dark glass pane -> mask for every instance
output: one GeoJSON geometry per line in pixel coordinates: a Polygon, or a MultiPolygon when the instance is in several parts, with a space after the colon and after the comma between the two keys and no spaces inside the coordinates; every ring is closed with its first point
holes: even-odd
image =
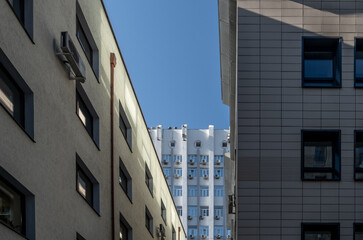
{"type": "Polygon", "coordinates": [[[22,23],[24,24],[24,0],[8,0],[8,1],[12,7],[17,16],[22,23]]]}
{"type": "Polygon", "coordinates": [[[120,114],[120,118],[119,123],[120,121],[119,125],[121,126],[119,126],[123,135],[125,138],[126,140],[127,138],[127,128],[125,123],[121,115],[120,114]]]}
{"type": "Polygon", "coordinates": [[[77,179],[77,188],[79,193],[91,204],[92,204],[93,198],[93,188],[92,183],[86,175],[79,169],[77,173],[78,178],[77,179]]]}
{"type": "Polygon", "coordinates": [[[0,221],[5,224],[12,228],[16,231],[23,234],[25,230],[24,225],[24,211],[23,207],[24,197],[14,190],[7,184],[0,179],[0,221]]]}
{"type": "Polygon", "coordinates": [[[363,78],[363,59],[356,59],[356,77],[359,78],[363,78]]]}
{"type": "Polygon", "coordinates": [[[355,240],[363,240],[363,232],[356,232],[355,235],[355,240]]]}
{"type": "Polygon", "coordinates": [[[93,135],[93,118],[90,112],[83,101],[78,93],[77,94],[77,114],[79,117],[81,121],[86,128],[88,132],[92,137],[93,135]]]}
{"type": "Polygon", "coordinates": [[[120,183],[122,188],[123,188],[126,193],[127,193],[127,182],[128,180],[126,176],[122,170],[123,169],[120,169],[120,173],[119,180],[120,183]]]}
{"type": "Polygon", "coordinates": [[[332,168],[333,150],[332,142],[305,142],[304,147],[304,167],[326,168],[332,168]]]}
{"type": "Polygon", "coordinates": [[[24,94],[12,79],[5,69],[1,66],[0,67],[0,102],[14,118],[20,125],[24,126],[24,94]]]}
{"type": "Polygon", "coordinates": [[[77,17],[76,34],[78,39],[82,48],[83,48],[85,54],[88,60],[92,67],[92,49],[90,44],[82,27],[77,17]]]}
{"type": "Polygon", "coordinates": [[[120,225],[120,240],[127,240],[128,238],[128,230],[126,226],[121,222],[120,225]]]}
{"type": "Polygon", "coordinates": [[[305,240],[332,240],[332,236],[331,232],[327,231],[307,231],[309,232],[305,232],[305,240]]]}
{"type": "Polygon", "coordinates": [[[331,59],[305,59],[304,62],[305,63],[304,70],[304,77],[307,78],[333,78],[333,60],[331,59]]]}

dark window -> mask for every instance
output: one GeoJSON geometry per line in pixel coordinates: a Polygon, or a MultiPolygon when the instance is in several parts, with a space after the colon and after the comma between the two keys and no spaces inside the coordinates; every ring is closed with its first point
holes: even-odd
{"type": "Polygon", "coordinates": [[[88,133],[98,148],[99,148],[99,118],[84,90],[79,82],[77,82],[76,87],[76,112],[80,120],[85,127],[88,133]]]}
{"type": "Polygon", "coordinates": [[[145,205],[145,225],[148,230],[153,237],[153,218],[149,211],[147,207],[145,205]]]}
{"type": "Polygon", "coordinates": [[[337,223],[303,223],[302,226],[302,240],[315,240],[317,239],[322,240],[339,240],[339,224],[337,223]]]}
{"type": "Polygon", "coordinates": [[[355,168],[355,180],[363,180],[363,131],[355,131],[355,150],[354,154],[355,158],[355,164],[354,162],[355,168]]]}
{"type": "Polygon", "coordinates": [[[153,195],[153,179],[150,171],[147,165],[145,163],[145,182],[151,194],[153,195]]]}
{"type": "Polygon", "coordinates": [[[128,222],[126,220],[122,215],[120,212],[120,240],[132,240],[132,229],[128,222]]]}
{"type": "Polygon", "coordinates": [[[20,183],[0,166],[0,223],[5,225],[26,238],[30,240],[35,240],[35,208],[34,195],[30,192],[20,183]]]}
{"type": "Polygon", "coordinates": [[[307,87],[341,87],[341,38],[311,37],[303,37],[303,51],[302,55],[303,59],[302,68],[302,86],[307,87]]]}
{"type": "Polygon", "coordinates": [[[222,143],[222,147],[225,148],[227,147],[227,141],[223,141],[222,143]]]}
{"type": "Polygon", "coordinates": [[[340,130],[302,130],[302,180],[340,180],[340,130]]]}
{"type": "Polygon", "coordinates": [[[125,112],[122,106],[121,102],[119,102],[119,126],[122,133],[130,149],[132,149],[132,129],[125,112]]]}
{"type": "Polygon", "coordinates": [[[356,38],[355,41],[355,87],[363,87],[363,38],[356,38]]]}
{"type": "Polygon", "coordinates": [[[363,223],[355,223],[354,226],[354,236],[353,240],[363,240],[363,223]]]}
{"type": "Polygon", "coordinates": [[[25,30],[28,35],[32,40],[33,36],[33,0],[7,0],[7,1],[10,5],[17,18],[25,30]]]}
{"type": "Polygon", "coordinates": [[[176,232],[173,225],[172,227],[172,240],[176,240],[176,232]]]}
{"type": "Polygon", "coordinates": [[[161,215],[163,219],[165,224],[166,224],[166,220],[167,222],[166,217],[166,208],[162,200],[161,201],[161,215]]]}
{"type": "Polygon", "coordinates": [[[98,49],[89,27],[82,11],[78,2],[77,0],[76,11],[76,35],[88,61],[92,69],[96,76],[96,77],[98,81],[99,73],[99,56],[98,49]]]}
{"type": "Polygon", "coordinates": [[[175,141],[173,140],[171,141],[170,142],[170,147],[173,148],[175,147],[175,141]]]}
{"type": "Polygon", "coordinates": [[[201,146],[201,140],[200,142],[199,140],[195,142],[195,147],[200,148],[201,146]]]}
{"type": "Polygon", "coordinates": [[[83,237],[78,233],[76,233],[76,239],[79,240],[87,240],[83,237]]]}
{"type": "Polygon", "coordinates": [[[119,161],[119,182],[122,188],[130,200],[132,200],[132,182],[131,175],[130,175],[121,159],[119,161]]]}
{"type": "Polygon", "coordinates": [[[182,216],[182,207],[181,206],[177,206],[176,208],[179,216],[182,216]]]}
{"type": "Polygon", "coordinates": [[[34,120],[33,93],[20,75],[14,67],[1,49],[0,50],[0,104],[10,115],[23,130],[33,139],[34,137],[34,120]]]}
{"type": "Polygon", "coordinates": [[[95,178],[87,167],[77,154],[76,155],[76,188],[78,192],[88,203],[99,215],[99,184],[95,178]]]}

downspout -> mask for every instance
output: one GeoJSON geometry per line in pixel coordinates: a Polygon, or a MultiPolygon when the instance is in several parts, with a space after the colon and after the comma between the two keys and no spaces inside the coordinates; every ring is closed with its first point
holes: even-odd
{"type": "Polygon", "coordinates": [[[111,81],[110,92],[111,90],[110,97],[110,127],[111,135],[110,133],[111,139],[111,169],[111,212],[112,232],[112,240],[115,240],[115,219],[114,208],[115,210],[114,201],[114,134],[113,136],[114,117],[114,69],[116,65],[116,58],[114,53],[110,54],[111,75],[111,81]]]}
{"type": "Polygon", "coordinates": [[[181,229],[182,228],[178,227],[178,240],[180,240],[180,235],[181,229]]]}

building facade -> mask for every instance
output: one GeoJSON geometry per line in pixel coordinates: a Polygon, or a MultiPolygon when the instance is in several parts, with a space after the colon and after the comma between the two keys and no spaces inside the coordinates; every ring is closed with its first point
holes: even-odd
{"type": "Polygon", "coordinates": [[[228,208],[226,206],[225,190],[226,192],[225,179],[229,179],[229,173],[225,171],[225,166],[229,160],[229,155],[228,130],[216,130],[212,124],[208,129],[188,129],[185,123],[181,129],[174,128],[164,129],[160,125],[149,130],[164,171],[169,187],[173,195],[178,211],[188,235],[188,239],[229,239],[230,233],[227,223],[228,208]]]}
{"type": "Polygon", "coordinates": [[[81,240],[118,239],[185,239],[186,236],[150,137],[137,99],[103,3],[99,0],[73,0],[59,1],[8,0],[0,2],[0,114],[0,238],[9,240],[30,239],[76,239],[81,240]]]}
{"type": "Polygon", "coordinates": [[[264,0],[255,1],[245,0],[229,1],[219,0],[219,7],[223,102],[231,107],[231,152],[235,151],[237,183],[237,239],[287,239],[291,240],[330,239],[362,239],[363,210],[362,199],[363,194],[362,171],[362,146],[363,112],[362,81],[363,1],[337,1],[264,0]]]}

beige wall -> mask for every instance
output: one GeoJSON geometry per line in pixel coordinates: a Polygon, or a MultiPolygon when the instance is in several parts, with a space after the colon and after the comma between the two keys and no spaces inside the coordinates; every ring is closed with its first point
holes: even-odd
{"type": "MultiPolygon", "coordinates": [[[[117,63],[115,70],[114,127],[114,137],[115,149],[114,153],[115,225],[115,236],[117,240],[119,227],[119,213],[121,212],[133,229],[133,239],[153,239],[145,227],[145,204],[154,218],[154,236],[159,223],[163,223],[160,210],[161,198],[167,209],[167,239],[171,239],[171,228],[181,228],[180,239],[184,239],[185,235],[165,180],[125,66],[117,46],[101,1],[97,0],[79,2],[99,51],[99,84],[97,81],[75,35],[76,0],[60,1],[34,1],[34,43],[29,39],[6,0],[0,2],[0,47],[34,93],[34,143],[4,110],[0,106],[0,165],[35,195],[36,239],[75,239],[76,231],[87,239],[111,239],[111,225],[110,128],[110,53],[116,53],[117,63]],[[58,45],[61,31],[68,31],[86,67],[86,82],[82,85],[100,119],[100,149],[97,148],[75,113],[75,81],[69,80],[63,65],[55,55],[54,42],[58,45]],[[100,184],[100,216],[82,199],[75,189],[75,156],[77,152],[100,184]],[[133,200],[131,204],[118,183],[118,173],[119,157],[121,157],[132,178],[133,184],[133,200]],[[119,102],[120,100],[132,127],[133,144],[131,152],[118,126],[119,102]],[[148,165],[154,180],[154,196],[152,197],[145,184],[145,161],[148,165]]],[[[0,224],[0,235],[10,240],[23,238],[17,234],[0,224]]]]}

